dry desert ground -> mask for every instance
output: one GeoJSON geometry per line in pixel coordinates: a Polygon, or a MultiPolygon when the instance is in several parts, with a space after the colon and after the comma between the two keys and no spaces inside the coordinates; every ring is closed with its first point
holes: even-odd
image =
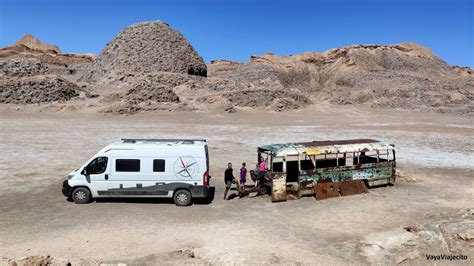
{"type": "Polygon", "coordinates": [[[265,111],[240,111],[234,114],[162,112],[124,116],[106,115],[94,112],[78,111],[66,113],[17,111],[3,107],[0,113],[0,254],[4,265],[16,260],[20,264],[32,256],[50,256],[57,263],[66,262],[90,264],[101,263],[170,264],[181,263],[204,264],[355,264],[375,263],[392,264],[434,264],[425,258],[427,254],[463,254],[469,258],[455,263],[472,264],[474,256],[473,236],[474,224],[473,147],[474,125],[472,116],[416,112],[316,106],[284,113],[265,111]],[[256,146],[284,142],[352,138],[374,138],[396,144],[398,168],[402,173],[394,186],[372,189],[366,194],[317,201],[312,197],[273,204],[268,196],[223,199],[223,173],[227,163],[254,165],[256,160],[256,146]],[[61,195],[61,184],[69,172],[77,168],[102,147],[124,137],[141,137],[170,138],[187,137],[207,139],[210,148],[211,184],[216,189],[212,203],[198,202],[188,207],[178,207],[168,200],[103,200],[85,205],[76,205],[61,195]]]}

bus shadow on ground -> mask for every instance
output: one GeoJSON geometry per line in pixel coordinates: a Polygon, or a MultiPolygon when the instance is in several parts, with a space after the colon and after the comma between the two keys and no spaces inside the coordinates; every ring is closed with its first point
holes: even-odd
{"type": "MultiPolygon", "coordinates": [[[[94,200],[97,203],[126,203],[147,204],[174,204],[174,203],[172,198],[99,198],[94,200]]],[[[208,197],[204,198],[194,198],[191,205],[205,205],[209,204],[214,200],[215,192],[215,187],[210,187],[208,197]]]]}

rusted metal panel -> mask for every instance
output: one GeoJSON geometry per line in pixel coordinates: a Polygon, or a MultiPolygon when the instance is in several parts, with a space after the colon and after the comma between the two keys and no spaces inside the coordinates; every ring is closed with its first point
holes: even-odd
{"type": "Polygon", "coordinates": [[[285,175],[279,175],[274,177],[272,181],[272,185],[271,194],[272,202],[285,201],[286,201],[287,197],[286,196],[286,179],[285,175]]]}
{"type": "Polygon", "coordinates": [[[320,200],[329,198],[334,197],[339,197],[339,189],[341,182],[323,182],[321,183],[317,183],[314,187],[314,189],[316,200],[320,200]]]}
{"type": "Polygon", "coordinates": [[[327,199],[327,198],[352,195],[364,193],[369,192],[363,180],[347,180],[349,181],[337,182],[321,182],[317,183],[314,187],[315,196],[317,200],[327,199]]]}
{"type": "Polygon", "coordinates": [[[339,187],[341,196],[346,196],[364,193],[365,193],[369,192],[363,180],[349,180],[351,181],[340,182],[339,187]]]}

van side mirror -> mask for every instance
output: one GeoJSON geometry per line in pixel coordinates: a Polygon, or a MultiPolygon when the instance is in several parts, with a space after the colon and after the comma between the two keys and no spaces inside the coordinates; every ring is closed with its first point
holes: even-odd
{"type": "Polygon", "coordinates": [[[82,175],[87,176],[88,175],[86,166],[81,172],[82,175]]]}

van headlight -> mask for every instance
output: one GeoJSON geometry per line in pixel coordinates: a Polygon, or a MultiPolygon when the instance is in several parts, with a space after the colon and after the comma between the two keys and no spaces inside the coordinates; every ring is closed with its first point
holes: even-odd
{"type": "Polygon", "coordinates": [[[69,180],[73,178],[74,176],[75,175],[71,174],[67,176],[67,180],[69,180]]]}

